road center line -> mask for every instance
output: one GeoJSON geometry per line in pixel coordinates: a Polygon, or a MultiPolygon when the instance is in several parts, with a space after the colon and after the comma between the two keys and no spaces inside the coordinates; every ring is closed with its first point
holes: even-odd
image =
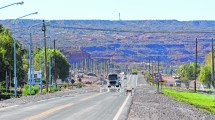
{"type": "Polygon", "coordinates": [[[92,96],[87,97],[80,100],[81,101],[85,101],[93,98],[102,94],[104,93],[99,93],[97,94],[96,94],[92,96]]]}
{"type": "Polygon", "coordinates": [[[64,105],[51,109],[36,115],[26,118],[25,120],[35,120],[43,117],[53,113],[62,109],[64,109],[73,105],[74,104],[69,103],[69,104],[64,105]]]}
{"type": "Polygon", "coordinates": [[[131,95],[128,95],[122,106],[121,106],[119,110],[115,116],[113,120],[118,120],[119,117],[122,112],[122,111],[124,108],[130,96],[131,95]]]}

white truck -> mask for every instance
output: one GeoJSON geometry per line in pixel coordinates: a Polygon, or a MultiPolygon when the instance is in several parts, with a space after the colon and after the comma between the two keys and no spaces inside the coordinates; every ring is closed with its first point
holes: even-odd
{"type": "Polygon", "coordinates": [[[108,78],[108,87],[115,86],[116,87],[120,87],[121,85],[121,83],[117,74],[109,74],[107,80],[108,78]]]}

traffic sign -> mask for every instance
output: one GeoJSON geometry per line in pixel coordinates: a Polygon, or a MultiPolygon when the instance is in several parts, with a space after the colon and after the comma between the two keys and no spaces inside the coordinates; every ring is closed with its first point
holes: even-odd
{"type": "Polygon", "coordinates": [[[149,81],[150,79],[150,82],[153,82],[153,77],[150,77],[149,81]]]}
{"type": "Polygon", "coordinates": [[[160,80],[162,81],[159,81],[161,85],[163,85],[165,81],[164,80],[160,80]]]}
{"type": "Polygon", "coordinates": [[[160,73],[156,73],[155,76],[156,79],[160,80],[161,78],[161,74],[160,73]]]}

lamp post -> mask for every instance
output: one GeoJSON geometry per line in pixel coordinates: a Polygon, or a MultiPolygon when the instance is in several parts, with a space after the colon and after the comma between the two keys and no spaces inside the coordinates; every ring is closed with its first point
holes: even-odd
{"type": "Polygon", "coordinates": [[[20,2],[18,2],[7,5],[0,8],[1,9],[11,6],[16,5],[23,5],[25,3],[22,1],[20,2]]]}
{"type": "Polygon", "coordinates": [[[50,37],[49,44],[49,81],[51,86],[53,85],[52,82],[53,84],[52,77],[52,59],[50,49],[51,51],[51,39],[50,37]]]}
{"type": "Polygon", "coordinates": [[[210,81],[211,86],[209,87],[213,88],[214,86],[214,48],[213,43],[214,45],[213,37],[212,39],[211,52],[212,50],[211,59],[212,64],[211,71],[211,83],[210,81]]]}
{"type": "Polygon", "coordinates": [[[17,83],[16,70],[16,38],[15,40],[16,36],[16,31],[15,33],[16,25],[16,21],[22,18],[32,15],[39,13],[37,12],[33,12],[35,13],[31,13],[23,16],[16,19],[15,18],[14,25],[14,94],[16,98],[17,94],[17,90],[16,92],[17,88],[17,83]]]}
{"type": "MultiPolygon", "coordinates": [[[[43,44],[42,43],[42,39],[45,39],[49,37],[44,38],[44,37],[40,39],[40,72],[41,76],[40,81],[40,91],[42,94],[42,48],[43,44]]],[[[44,75],[46,75],[45,71],[46,72],[45,70],[44,75]]],[[[46,67],[45,65],[45,69],[46,71],[46,67]]],[[[45,47],[45,46],[44,45],[44,47],[45,47]]],[[[45,77],[46,79],[46,76],[45,77]]],[[[46,83],[46,85],[47,85],[47,84],[46,83]]]]}
{"type": "MultiPolygon", "coordinates": [[[[32,50],[33,52],[32,47],[33,49],[32,45],[33,47],[32,42],[32,33],[31,35],[32,31],[32,28],[42,24],[44,23],[42,22],[35,24],[29,27],[30,37],[29,52],[29,76],[30,90],[30,94],[31,96],[32,86],[32,82],[33,78],[32,74],[34,69],[32,68],[34,68],[32,55],[33,55],[32,50]]],[[[40,80],[40,85],[41,83],[40,87],[43,87],[41,86],[42,84],[40,80]]],[[[49,22],[48,20],[47,22],[49,22]]],[[[40,44],[41,46],[41,43],[40,44]]]]}
{"type": "Polygon", "coordinates": [[[40,79],[40,91],[42,94],[42,45],[43,47],[42,43],[42,39],[40,39],[40,76],[41,74],[40,79]]]}

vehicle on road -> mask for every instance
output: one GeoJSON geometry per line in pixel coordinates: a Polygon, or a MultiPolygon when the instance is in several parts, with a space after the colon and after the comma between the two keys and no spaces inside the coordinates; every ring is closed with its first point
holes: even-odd
{"type": "Polygon", "coordinates": [[[121,85],[121,83],[117,74],[109,74],[107,80],[108,78],[108,87],[115,86],[116,87],[120,87],[121,85]]]}
{"type": "Polygon", "coordinates": [[[84,76],[84,72],[80,71],[78,71],[78,78],[83,78],[84,76]]]}
{"type": "Polygon", "coordinates": [[[91,76],[97,77],[98,76],[94,73],[91,72],[86,75],[91,76]]]}
{"type": "Polygon", "coordinates": [[[180,87],[181,87],[182,81],[180,79],[176,79],[178,80],[175,80],[175,86],[180,87]]]}
{"type": "Polygon", "coordinates": [[[137,75],[138,71],[136,68],[132,68],[131,71],[131,72],[133,75],[137,75]]]}

